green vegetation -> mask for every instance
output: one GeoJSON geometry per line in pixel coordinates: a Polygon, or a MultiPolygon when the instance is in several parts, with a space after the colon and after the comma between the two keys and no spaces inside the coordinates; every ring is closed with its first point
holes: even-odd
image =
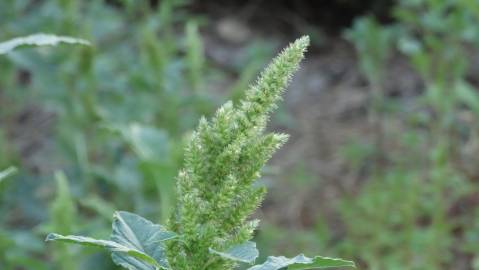
{"type": "MultiPolygon", "coordinates": [[[[23,181],[6,181],[1,188],[2,207],[0,250],[4,257],[0,259],[7,269],[26,268],[64,269],[66,265],[81,269],[90,265],[111,270],[114,266],[106,260],[97,260],[96,254],[73,248],[68,249],[69,257],[59,247],[52,247],[50,261],[39,258],[37,254],[46,252],[41,240],[46,232],[74,233],[73,229],[102,236],[106,233],[115,208],[129,209],[147,216],[155,216],[166,222],[173,208],[174,176],[181,166],[184,139],[200,115],[209,115],[214,109],[218,95],[205,92],[202,85],[218,71],[212,71],[204,64],[201,40],[198,33],[196,18],[182,14],[183,1],[166,1],[155,10],[146,5],[129,5],[127,9],[119,9],[99,1],[81,3],[74,1],[49,1],[34,4],[36,8],[31,9],[27,1],[1,1],[0,6],[1,41],[26,33],[17,30],[29,31],[62,34],[58,37],[40,35],[14,40],[16,46],[20,42],[39,45],[74,41],[62,35],[86,38],[92,46],[60,46],[54,49],[46,47],[33,48],[26,47],[1,56],[0,82],[2,90],[2,107],[0,117],[6,125],[0,128],[0,164],[2,168],[15,164],[22,169],[17,175],[23,181]],[[39,144],[19,146],[11,141],[16,115],[26,113],[27,121],[44,121],[33,131],[25,131],[17,142],[30,140],[39,144]],[[58,189],[55,196],[51,191],[54,170],[48,168],[61,169],[67,177],[67,189],[58,189]],[[171,30],[179,24],[185,24],[187,39],[173,35],[171,30]],[[17,219],[28,219],[29,229],[14,225],[15,230],[4,230],[17,219]],[[54,210],[66,197],[71,201],[61,214],[54,210]],[[29,113],[30,104],[38,104],[42,109],[29,113]],[[28,72],[31,76],[17,80],[16,74],[28,72]],[[191,80],[181,80],[184,73],[196,78],[191,80]],[[58,197],[49,205],[45,204],[48,198],[58,197]],[[65,224],[77,224],[73,227],[61,227],[65,224]],[[5,250],[12,244],[19,248],[5,250]],[[31,244],[23,244],[26,236],[31,244]],[[19,22],[18,18],[31,18],[19,22]],[[183,120],[177,120],[180,113],[183,120]]],[[[3,44],[2,51],[13,47],[3,44]]]]}
{"type": "MultiPolygon", "coordinates": [[[[64,236],[56,234],[49,234],[46,241],[62,241],[104,247],[110,250],[115,263],[128,269],[234,269],[237,262],[253,263],[258,255],[255,243],[249,241],[259,221],[247,219],[262,201],[266,191],[264,187],[258,187],[253,184],[260,175],[260,170],[273,153],[288,139],[284,134],[263,134],[270,113],[276,106],[293,73],[297,68],[309,43],[309,37],[303,37],[284,50],[261,75],[257,83],[248,90],[244,99],[235,108],[232,102],[228,102],[220,108],[210,122],[203,118],[186,147],[185,156],[185,168],[181,170],[177,178],[177,197],[176,209],[167,227],[170,231],[139,216],[125,212],[117,212],[114,219],[111,240],[101,240],[80,236],[64,236]]],[[[353,262],[317,256],[312,259],[301,254],[291,259],[283,257],[269,257],[264,264],[251,267],[250,269],[303,269],[350,266],[355,267],[353,262]]]]}
{"type": "Polygon", "coordinates": [[[478,259],[479,249],[471,247],[470,242],[477,234],[478,213],[474,206],[471,210],[457,210],[459,202],[475,197],[479,189],[466,169],[472,161],[467,153],[476,137],[478,120],[475,105],[479,100],[476,87],[467,82],[467,70],[471,64],[465,48],[478,44],[479,31],[473,26],[478,24],[477,8],[471,9],[472,1],[426,1],[400,1],[394,12],[397,20],[394,25],[382,26],[370,18],[359,19],[350,33],[359,53],[361,68],[371,85],[371,89],[382,89],[385,78],[383,72],[395,45],[418,73],[424,83],[424,89],[414,104],[406,108],[390,98],[381,97],[378,105],[380,118],[376,135],[381,134],[381,145],[373,152],[380,155],[379,167],[357,195],[352,195],[341,203],[340,210],[346,226],[345,241],[338,246],[344,256],[351,256],[366,261],[369,269],[456,269],[453,252],[457,252],[478,259]],[[462,114],[470,114],[471,122],[460,120],[462,114]],[[393,147],[385,148],[385,145],[397,145],[393,147]],[[401,126],[401,131],[397,132],[397,126],[401,126]]]}
{"type": "MultiPolygon", "coordinates": [[[[219,17],[197,13],[190,0],[136,1],[0,0],[0,181],[0,270],[171,269],[309,269],[353,266],[352,262],[320,256],[309,258],[296,251],[351,259],[361,269],[394,270],[479,269],[479,202],[478,171],[479,131],[479,81],[477,77],[479,6],[476,0],[416,0],[351,2],[333,1],[328,11],[348,7],[362,13],[341,34],[331,37],[309,17],[284,13],[284,23],[292,23],[291,31],[309,32],[313,45],[306,64],[287,95],[287,106],[274,110],[309,41],[303,37],[282,52],[262,74],[265,62],[272,57],[281,37],[291,38],[291,34],[269,35],[265,41],[254,38],[270,26],[251,14],[255,25],[244,44],[221,40],[222,31],[237,31],[219,17]],[[288,136],[267,131],[266,125],[271,117],[272,129],[292,134],[292,139],[273,160],[265,165],[288,136]],[[348,126],[346,131],[325,124],[318,131],[316,123],[329,118],[348,126]],[[323,145],[324,133],[339,137],[335,146],[323,145]],[[81,244],[101,248],[86,248],[75,245],[43,243],[47,240],[81,244]],[[336,108],[327,112],[318,106],[331,102],[336,108]],[[330,116],[344,108],[351,111],[337,118],[330,116]],[[326,157],[333,168],[322,165],[326,157]],[[345,40],[353,46],[341,46],[345,40]],[[357,58],[349,57],[354,49],[357,58]],[[285,254],[278,257],[265,254],[285,254]]],[[[238,18],[255,10],[254,5],[237,14],[238,18]]],[[[332,33],[349,20],[339,20],[332,33]]],[[[334,25],[334,18],[318,19],[334,25]]]]}

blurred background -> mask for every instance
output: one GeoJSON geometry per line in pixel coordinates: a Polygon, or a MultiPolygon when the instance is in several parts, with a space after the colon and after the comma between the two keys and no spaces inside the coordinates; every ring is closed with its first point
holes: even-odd
{"type": "Polygon", "coordinates": [[[108,238],[113,210],[132,211],[162,224],[167,219],[174,203],[174,178],[182,163],[182,148],[201,115],[210,116],[226,99],[238,100],[260,71],[280,49],[301,35],[309,34],[313,42],[306,59],[286,95],[284,103],[273,117],[270,129],[291,134],[291,138],[264,170],[262,182],[269,186],[268,198],[254,216],[263,220],[255,237],[263,256],[283,254],[291,256],[303,251],[308,255],[318,254],[355,260],[361,269],[384,270],[479,269],[479,50],[479,3],[475,0],[332,0],[328,1],[296,0],[263,1],[125,0],[1,0],[0,5],[0,41],[39,32],[67,35],[90,40],[95,46],[61,46],[57,48],[25,48],[0,57],[0,170],[14,164],[20,170],[15,176],[0,182],[0,269],[13,270],[67,269],[71,270],[116,269],[106,252],[62,244],[45,245],[43,241],[47,232],[108,238]]]}

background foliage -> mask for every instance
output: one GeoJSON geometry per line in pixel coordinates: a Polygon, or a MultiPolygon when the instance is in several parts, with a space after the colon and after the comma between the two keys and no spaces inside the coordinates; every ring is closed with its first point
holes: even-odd
{"type": "MultiPolygon", "coordinates": [[[[171,213],[174,178],[182,163],[184,142],[202,114],[209,117],[217,106],[227,99],[236,100],[277,48],[301,34],[311,34],[313,45],[306,66],[293,83],[293,88],[285,99],[287,103],[273,119],[275,127],[292,134],[291,141],[264,172],[262,182],[273,190],[257,214],[264,220],[255,236],[264,254],[294,255],[296,250],[353,259],[364,269],[479,269],[479,200],[477,159],[479,147],[479,102],[477,73],[479,6],[474,0],[401,0],[394,4],[383,1],[367,1],[360,7],[350,1],[332,1],[321,8],[332,11],[347,10],[347,20],[313,16],[311,12],[317,6],[309,1],[280,1],[265,15],[261,3],[252,0],[235,14],[214,5],[182,0],[146,1],[5,0],[0,2],[0,41],[39,32],[62,34],[86,39],[92,42],[92,47],[25,48],[0,57],[0,171],[14,164],[20,171],[0,181],[0,269],[117,269],[102,251],[59,245],[44,245],[46,232],[90,235],[101,239],[109,234],[114,209],[128,210],[163,223],[171,213]],[[289,29],[281,34],[277,29],[289,29]]],[[[233,8],[239,8],[235,1],[229,1],[233,8]]]]}

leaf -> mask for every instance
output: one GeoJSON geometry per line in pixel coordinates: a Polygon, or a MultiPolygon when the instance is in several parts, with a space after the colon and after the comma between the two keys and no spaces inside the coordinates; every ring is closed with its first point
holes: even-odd
{"type": "Polygon", "coordinates": [[[456,94],[458,97],[458,99],[471,109],[476,115],[479,115],[479,96],[474,87],[469,84],[466,82],[460,82],[456,87],[456,94]]]}
{"type": "Polygon", "coordinates": [[[303,269],[320,269],[334,267],[355,267],[354,262],[336,258],[331,258],[327,257],[317,256],[313,258],[309,258],[302,254],[301,254],[293,258],[287,258],[283,256],[278,257],[270,256],[267,259],[265,263],[251,267],[247,270],[276,270],[280,269],[285,268],[289,270],[294,269],[298,270],[303,269]]]}
{"type": "Polygon", "coordinates": [[[123,136],[131,145],[139,157],[144,160],[156,161],[160,161],[165,160],[165,158],[169,156],[169,141],[167,133],[160,129],[150,126],[134,123],[122,129],[123,136]]]}
{"type": "Polygon", "coordinates": [[[162,242],[176,237],[175,233],[165,230],[161,225],[155,224],[148,220],[140,216],[130,213],[121,211],[114,214],[113,229],[111,240],[99,240],[89,237],[69,235],[70,236],[64,236],[52,233],[47,236],[46,241],[60,241],[79,244],[89,246],[103,247],[109,249],[112,253],[112,259],[116,264],[131,270],[146,270],[169,269],[165,253],[164,246],[162,242]]]}
{"type": "Polygon", "coordinates": [[[248,263],[253,264],[256,258],[258,257],[259,253],[256,247],[256,242],[248,241],[240,245],[236,245],[223,252],[218,251],[211,248],[209,249],[210,253],[216,254],[224,258],[236,261],[248,263]]]}
{"type": "Polygon", "coordinates": [[[57,171],[54,175],[57,183],[56,196],[54,200],[50,206],[50,226],[52,226],[53,230],[59,233],[65,234],[69,234],[74,230],[76,223],[77,211],[75,201],[71,194],[68,181],[65,174],[61,171],[57,171]]]}
{"type": "Polygon", "coordinates": [[[58,234],[54,233],[50,233],[46,238],[46,242],[53,241],[58,241],[78,244],[86,246],[90,246],[106,248],[117,251],[121,252],[125,252],[129,249],[123,246],[122,246],[115,242],[107,240],[101,240],[88,237],[72,235],[65,236],[58,234]]]}
{"type": "Polygon", "coordinates": [[[96,195],[92,195],[82,199],[80,203],[82,206],[92,210],[97,213],[105,219],[111,221],[112,221],[112,216],[115,211],[113,206],[112,203],[96,195]]]}
{"type": "Polygon", "coordinates": [[[17,172],[17,168],[13,167],[10,167],[2,171],[0,171],[0,182],[10,176],[17,172]]]}
{"type": "Polygon", "coordinates": [[[138,250],[132,249],[112,241],[106,240],[100,240],[88,237],[71,235],[63,236],[58,234],[52,233],[47,236],[46,241],[58,241],[78,244],[86,246],[90,246],[106,248],[113,252],[124,253],[134,257],[142,260],[156,266],[160,267],[156,261],[148,255],[138,250]]]}
{"type": "MultiPolygon", "coordinates": [[[[113,224],[113,234],[112,232],[111,240],[131,249],[138,250],[150,256],[159,264],[155,267],[159,267],[165,269],[169,268],[166,258],[164,246],[160,242],[175,238],[176,234],[168,231],[163,227],[139,216],[131,213],[121,211],[115,213],[113,224]]],[[[142,260],[138,260],[138,258],[129,256],[119,252],[113,252],[112,257],[114,262],[119,265],[131,270],[148,269],[156,269],[146,264],[142,260]]]]}
{"type": "Polygon", "coordinates": [[[321,268],[342,267],[351,267],[356,268],[355,263],[352,261],[345,260],[338,258],[333,258],[327,257],[317,256],[313,258],[311,263],[306,263],[306,265],[303,264],[305,263],[296,263],[292,265],[288,266],[287,270],[288,269],[310,269],[321,268]]]}
{"type": "Polygon", "coordinates": [[[15,38],[4,42],[0,43],[0,55],[5,54],[15,49],[20,46],[28,45],[41,46],[55,46],[61,43],[77,44],[86,45],[92,44],[88,40],[81,39],[65,36],[58,36],[50,34],[39,33],[31,35],[28,36],[15,38]]]}

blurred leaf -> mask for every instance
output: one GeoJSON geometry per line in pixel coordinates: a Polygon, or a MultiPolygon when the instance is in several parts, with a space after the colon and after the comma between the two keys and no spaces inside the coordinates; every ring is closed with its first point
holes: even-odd
{"type": "Polygon", "coordinates": [[[408,55],[412,55],[416,54],[422,50],[422,44],[417,40],[413,38],[409,37],[401,37],[398,41],[398,46],[400,51],[405,54],[408,55]]]}
{"type": "Polygon", "coordinates": [[[66,36],[58,36],[50,34],[39,33],[28,36],[15,38],[4,42],[0,43],[0,54],[5,54],[17,48],[17,47],[29,45],[36,46],[55,46],[61,43],[77,44],[86,45],[90,45],[90,42],[85,40],[66,36]]]}
{"type": "Polygon", "coordinates": [[[462,81],[457,85],[456,90],[456,94],[459,100],[468,106],[476,115],[477,116],[479,116],[479,94],[478,94],[476,89],[471,85],[464,81],[462,81]]]}
{"type": "Polygon", "coordinates": [[[137,123],[133,123],[135,124],[131,124],[126,128],[122,129],[122,133],[125,138],[132,146],[134,150],[138,155],[141,159],[145,160],[154,161],[163,161],[168,158],[169,152],[169,142],[167,133],[162,130],[156,128],[151,126],[142,125],[137,123]]]}
{"type": "Polygon", "coordinates": [[[205,62],[204,55],[204,50],[202,41],[199,32],[197,23],[193,21],[189,21],[186,25],[186,52],[188,79],[193,90],[193,91],[197,91],[201,88],[203,80],[204,62],[205,62]]]}
{"type": "Polygon", "coordinates": [[[71,233],[74,228],[76,214],[77,216],[75,203],[70,193],[67,179],[63,172],[55,172],[55,178],[57,185],[57,191],[56,197],[54,201],[51,206],[51,217],[53,225],[53,230],[65,234],[71,233]]]}
{"type": "Polygon", "coordinates": [[[222,257],[230,260],[248,263],[253,264],[256,258],[258,257],[259,253],[256,247],[256,243],[251,241],[246,241],[248,242],[238,245],[234,246],[223,252],[218,251],[211,248],[208,250],[212,253],[218,255],[222,257]]]}
{"type": "Polygon", "coordinates": [[[286,269],[290,270],[295,269],[299,270],[302,269],[318,269],[336,267],[355,267],[354,262],[340,259],[336,258],[331,258],[327,257],[317,256],[313,258],[309,258],[301,254],[293,258],[287,258],[283,256],[278,257],[270,256],[267,258],[266,262],[260,265],[255,265],[247,270],[271,270],[286,269]]]}
{"type": "MultiPolygon", "coordinates": [[[[60,171],[55,172],[56,188],[56,196],[54,200],[50,205],[50,223],[38,228],[43,232],[55,231],[63,234],[71,234],[76,228],[78,223],[77,218],[78,216],[75,202],[71,194],[68,181],[64,173],[60,171]]],[[[54,247],[52,256],[54,259],[54,263],[63,269],[75,269],[75,267],[80,261],[79,254],[68,248],[62,247],[54,247]]]]}
{"type": "Polygon", "coordinates": [[[112,220],[112,215],[113,215],[115,211],[113,206],[110,202],[105,200],[98,196],[94,195],[92,195],[80,201],[80,204],[83,206],[93,210],[104,218],[110,221],[112,220]]]}
{"type": "Polygon", "coordinates": [[[17,168],[13,167],[10,167],[2,171],[0,171],[0,182],[4,181],[3,180],[17,172],[17,168]]]}

